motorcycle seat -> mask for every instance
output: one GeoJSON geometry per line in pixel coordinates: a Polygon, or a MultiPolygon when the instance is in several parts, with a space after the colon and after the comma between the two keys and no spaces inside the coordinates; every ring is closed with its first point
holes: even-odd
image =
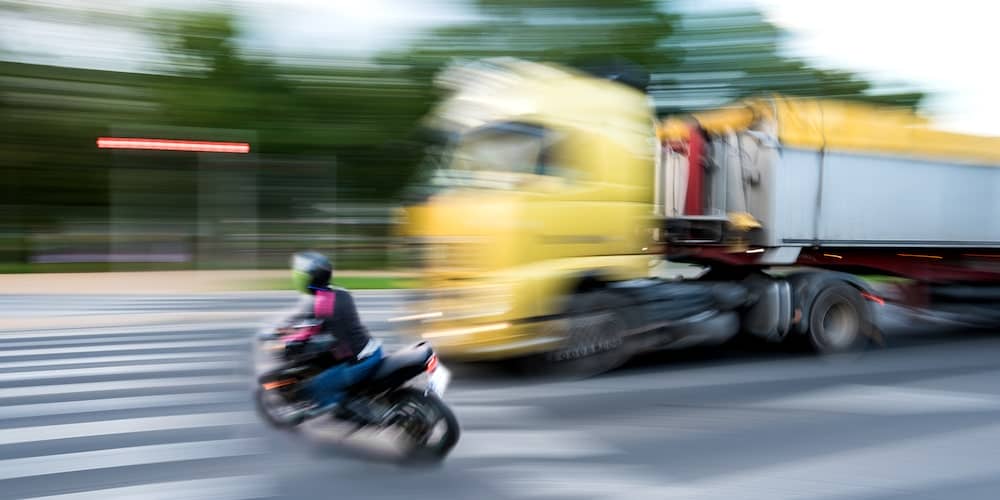
{"type": "Polygon", "coordinates": [[[422,342],[384,357],[370,378],[364,384],[369,386],[384,387],[397,386],[418,375],[426,369],[426,363],[433,354],[433,349],[427,344],[422,342]]]}

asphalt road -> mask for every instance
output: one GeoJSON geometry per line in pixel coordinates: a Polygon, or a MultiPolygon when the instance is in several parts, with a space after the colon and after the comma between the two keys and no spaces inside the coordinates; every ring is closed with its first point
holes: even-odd
{"type": "MultiPolygon", "coordinates": [[[[945,330],[922,323],[915,329],[890,313],[890,347],[857,357],[820,360],[758,347],[691,350],[645,357],[618,372],[586,381],[550,383],[514,378],[477,367],[453,366],[456,378],[447,396],[463,425],[463,438],[446,464],[436,468],[408,470],[387,460],[378,441],[363,435],[344,439],[332,425],[314,425],[297,434],[272,431],[258,421],[249,405],[250,337],[260,316],[207,323],[179,320],[172,324],[20,331],[5,328],[3,318],[67,312],[133,315],[151,311],[255,311],[280,308],[295,299],[284,294],[236,294],[177,298],[60,297],[58,302],[28,297],[0,296],[0,498],[106,499],[115,498],[222,499],[336,497],[368,499],[735,499],[995,499],[1000,483],[1000,335],[945,330]]],[[[399,295],[359,294],[361,312],[375,332],[384,332],[389,346],[399,345],[384,321],[395,314],[399,295]]]]}

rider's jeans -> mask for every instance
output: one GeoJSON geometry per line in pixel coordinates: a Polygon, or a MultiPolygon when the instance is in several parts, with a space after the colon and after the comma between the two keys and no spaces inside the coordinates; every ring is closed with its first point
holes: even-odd
{"type": "Polygon", "coordinates": [[[356,363],[341,363],[326,370],[312,379],[309,387],[311,395],[316,402],[323,406],[335,404],[344,397],[346,389],[369,377],[378,366],[382,358],[382,351],[380,347],[366,358],[356,363]]]}

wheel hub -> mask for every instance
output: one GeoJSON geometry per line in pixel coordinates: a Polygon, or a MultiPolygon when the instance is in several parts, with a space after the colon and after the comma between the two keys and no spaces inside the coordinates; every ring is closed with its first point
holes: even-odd
{"type": "Polygon", "coordinates": [[[858,329],[858,320],[852,308],[849,304],[839,303],[831,306],[824,315],[822,323],[826,341],[833,347],[842,347],[848,345],[857,337],[858,329]]]}

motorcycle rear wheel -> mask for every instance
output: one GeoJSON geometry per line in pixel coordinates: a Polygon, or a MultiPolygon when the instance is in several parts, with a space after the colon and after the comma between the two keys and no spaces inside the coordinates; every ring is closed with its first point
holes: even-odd
{"type": "Polygon", "coordinates": [[[390,418],[393,425],[401,426],[409,441],[403,460],[410,463],[438,463],[444,460],[456,445],[461,433],[457,418],[448,406],[434,393],[409,388],[393,393],[394,409],[390,418]]]}

